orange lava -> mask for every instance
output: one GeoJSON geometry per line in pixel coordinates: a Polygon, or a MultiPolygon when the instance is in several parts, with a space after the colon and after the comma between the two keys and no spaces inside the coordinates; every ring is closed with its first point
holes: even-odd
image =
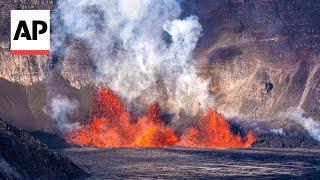
{"type": "Polygon", "coordinates": [[[202,117],[198,123],[194,125],[179,137],[160,117],[160,108],[157,102],[152,104],[145,115],[135,120],[131,118],[129,113],[125,108],[121,100],[109,89],[105,87],[100,87],[94,94],[90,114],[90,123],[82,126],[66,138],[69,143],[85,146],[96,147],[113,147],[117,148],[122,147],[130,148],[139,147],[147,148],[152,147],[162,147],[177,146],[188,147],[211,148],[241,148],[250,147],[255,140],[254,134],[250,132],[244,141],[239,135],[233,134],[228,123],[226,121],[221,114],[210,110],[207,116],[202,117]]]}
{"type": "Polygon", "coordinates": [[[212,110],[209,110],[208,114],[200,119],[200,121],[195,124],[182,135],[179,144],[179,146],[195,147],[200,148],[243,148],[250,147],[256,140],[255,135],[251,132],[247,135],[246,140],[243,140],[240,135],[236,135],[231,132],[230,126],[227,122],[222,115],[212,110]]]}
{"type": "Polygon", "coordinates": [[[173,130],[167,126],[159,117],[160,108],[157,102],[151,105],[146,115],[140,118],[135,122],[131,119],[129,114],[125,109],[122,102],[120,100],[112,91],[102,86],[94,96],[90,114],[92,120],[90,124],[83,126],[66,139],[69,143],[87,146],[100,147],[165,147],[174,145],[178,140],[178,139],[173,130]]]}

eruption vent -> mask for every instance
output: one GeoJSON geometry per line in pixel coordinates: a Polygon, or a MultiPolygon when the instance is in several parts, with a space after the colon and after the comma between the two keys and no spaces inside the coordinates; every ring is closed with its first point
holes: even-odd
{"type": "Polygon", "coordinates": [[[222,115],[210,109],[207,115],[201,118],[199,122],[183,134],[179,143],[179,146],[197,147],[210,148],[224,148],[228,147],[233,148],[238,148],[249,147],[255,142],[256,138],[252,132],[249,133],[245,141],[243,141],[240,135],[236,135],[232,133],[229,125],[226,121],[222,115]]]}
{"type": "Polygon", "coordinates": [[[159,118],[160,106],[156,103],[150,106],[148,112],[145,116],[141,117],[135,122],[131,119],[129,114],[125,109],[122,102],[120,100],[112,91],[106,88],[101,87],[94,96],[94,101],[91,110],[91,123],[82,127],[74,134],[67,138],[70,143],[88,146],[103,147],[162,147],[174,145],[178,139],[173,130],[166,126],[164,122],[159,118]]]}
{"type": "Polygon", "coordinates": [[[71,135],[67,137],[68,142],[71,143],[85,146],[100,147],[159,147],[178,146],[191,147],[214,148],[239,148],[250,147],[255,140],[255,136],[250,132],[245,142],[240,136],[235,135],[231,132],[230,127],[221,114],[219,114],[209,109],[209,113],[198,121],[199,124],[195,124],[180,137],[167,125],[160,118],[160,108],[158,103],[154,103],[150,106],[148,111],[144,116],[140,117],[136,120],[133,120],[121,101],[110,89],[101,86],[94,95],[90,116],[91,120],[89,125],[84,125],[78,129],[71,135]]]}

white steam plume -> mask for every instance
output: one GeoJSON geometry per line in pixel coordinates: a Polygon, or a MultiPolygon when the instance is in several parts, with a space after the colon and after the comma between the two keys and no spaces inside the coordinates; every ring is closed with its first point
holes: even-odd
{"type": "Polygon", "coordinates": [[[286,118],[294,121],[304,127],[305,129],[309,134],[309,135],[315,139],[320,142],[320,122],[318,122],[314,120],[310,117],[304,117],[305,111],[301,108],[291,108],[285,112],[281,113],[280,116],[282,118],[286,118]]]}
{"type": "MultiPolygon", "coordinates": [[[[91,55],[97,67],[96,83],[104,83],[117,93],[129,103],[142,103],[149,104],[153,101],[157,100],[170,111],[194,114],[207,108],[209,102],[207,86],[208,88],[208,82],[198,77],[192,64],[192,53],[198,41],[201,34],[202,28],[196,16],[187,17],[183,19],[179,19],[181,11],[179,3],[179,0],[161,0],[157,1],[151,0],[60,0],[55,13],[55,17],[60,17],[62,27],[58,28],[55,34],[60,37],[70,36],[81,41],[86,43],[92,50],[91,55]]],[[[59,47],[61,43],[61,37],[59,41],[52,43],[59,47]]]]}
{"type": "Polygon", "coordinates": [[[57,95],[51,99],[50,105],[43,109],[46,115],[50,116],[54,122],[55,126],[63,133],[68,133],[68,132],[73,130],[79,126],[79,124],[70,122],[69,118],[73,116],[77,111],[78,110],[79,102],[76,100],[71,100],[65,96],[59,95],[57,95]]]}

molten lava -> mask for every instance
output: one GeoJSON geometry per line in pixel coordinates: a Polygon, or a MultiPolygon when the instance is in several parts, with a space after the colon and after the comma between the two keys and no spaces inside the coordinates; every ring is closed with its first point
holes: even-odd
{"type": "Polygon", "coordinates": [[[145,116],[141,117],[135,122],[131,119],[129,114],[125,109],[122,102],[120,100],[112,91],[104,87],[101,87],[94,96],[90,114],[91,118],[91,123],[80,128],[73,134],[67,137],[68,142],[81,145],[99,147],[165,147],[174,145],[178,140],[178,139],[173,130],[167,126],[159,117],[160,109],[159,105],[156,103],[150,106],[148,112],[145,116]]]}
{"type": "Polygon", "coordinates": [[[249,132],[248,136],[247,136],[246,140],[243,140],[240,135],[233,134],[231,130],[229,125],[221,114],[211,110],[210,109],[206,116],[202,117],[200,121],[195,124],[181,136],[181,139],[179,143],[180,146],[194,147],[207,148],[240,148],[249,147],[255,142],[256,138],[252,132],[249,132]]]}
{"type": "Polygon", "coordinates": [[[208,114],[200,119],[197,124],[194,125],[179,137],[175,134],[174,130],[165,124],[160,117],[160,108],[157,102],[152,104],[146,114],[135,121],[131,119],[130,115],[119,98],[109,89],[104,87],[100,87],[93,96],[93,101],[90,112],[90,122],[88,125],[84,125],[66,138],[69,143],[86,146],[99,147],[160,147],[177,146],[190,147],[213,148],[241,148],[250,147],[255,140],[254,134],[250,132],[245,140],[242,139],[240,135],[233,134],[228,123],[226,121],[221,114],[210,110],[208,114]]]}

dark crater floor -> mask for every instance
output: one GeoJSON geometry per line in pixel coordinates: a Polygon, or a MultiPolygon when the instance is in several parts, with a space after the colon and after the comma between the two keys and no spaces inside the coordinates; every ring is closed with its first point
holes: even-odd
{"type": "Polygon", "coordinates": [[[155,178],[178,179],[199,178],[203,179],[224,177],[242,179],[289,178],[312,178],[319,177],[320,173],[320,150],[296,149],[256,149],[234,150],[209,150],[172,148],[168,149],[105,149],[83,148],[70,148],[59,151],[68,157],[81,167],[91,174],[93,179],[120,178],[155,178]]]}

